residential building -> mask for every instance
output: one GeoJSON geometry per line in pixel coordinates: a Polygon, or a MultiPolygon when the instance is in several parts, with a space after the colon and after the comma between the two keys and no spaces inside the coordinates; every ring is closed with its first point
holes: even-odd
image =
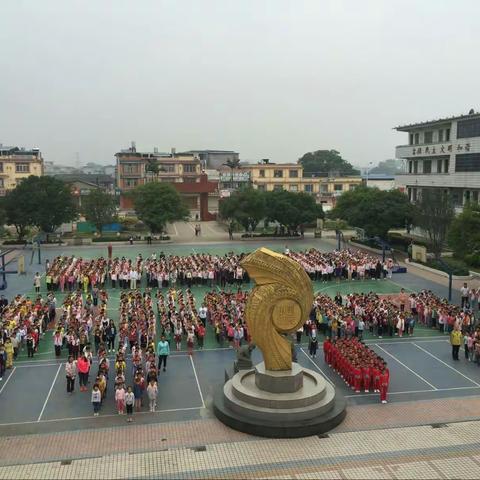
{"type": "Polygon", "coordinates": [[[480,114],[471,110],[469,114],[403,125],[395,127],[397,131],[407,133],[408,143],[396,147],[396,157],[405,160],[405,173],[396,176],[396,185],[407,193],[410,200],[414,203],[419,197],[423,188],[439,188],[449,192],[458,211],[468,201],[478,202],[480,189],[480,114]]]}
{"type": "Polygon", "coordinates": [[[332,209],[335,205],[337,198],[344,192],[355,188],[363,183],[361,176],[330,176],[326,175],[322,177],[303,177],[303,167],[298,163],[292,163],[278,164],[270,163],[265,163],[251,164],[242,166],[241,171],[249,171],[253,187],[263,191],[286,190],[292,192],[304,192],[310,194],[315,195],[317,203],[321,203],[325,211],[332,209]]]}
{"type": "Polygon", "coordinates": [[[184,201],[193,215],[206,220],[211,217],[210,210],[218,211],[218,182],[210,182],[202,170],[200,158],[195,154],[189,152],[177,153],[174,148],[170,153],[159,152],[155,148],[153,152],[143,152],[137,151],[134,141],[130,147],[115,154],[117,162],[116,166],[117,180],[117,186],[120,191],[120,207],[124,210],[130,210],[134,207],[131,198],[122,194],[149,182],[171,182],[181,194],[184,201]],[[158,172],[153,172],[148,169],[154,165],[158,168],[158,172]],[[188,188],[185,184],[191,184],[188,188]]]}
{"type": "Polygon", "coordinates": [[[4,196],[8,190],[14,189],[17,185],[19,181],[32,175],[41,177],[44,173],[44,167],[42,155],[38,148],[33,148],[28,150],[24,148],[4,146],[0,143],[0,196],[4,196]]]}
{"type": "Polygon", "coordinates": [[[186,152],[183,152],[183,154],[191,154],[195,156],[199,159],[204,170],[209,169],[213,169],[220,170],[224,164],[225,164],[229,161],[239,160],[239,153],[233,151],[223,150],[190,150],[186,152]]]}
{"type": "Polygon", "coordinates": [[[110,176],[102,174],[83,174],[80,173],[76,174],[63,174],[55,175],[55,178],[61,180],[70,186],[71,191],[75,199],[76,204],[79,209],[82,205],[82,200],[91,193],[92,190],[101,189],[113,195],[116,193],[114,186],[115,179],[110,176]]]}

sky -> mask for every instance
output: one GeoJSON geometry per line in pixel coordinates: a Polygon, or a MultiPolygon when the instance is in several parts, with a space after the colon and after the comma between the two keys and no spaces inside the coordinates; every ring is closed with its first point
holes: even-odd
{"type": "Polygon", "coordinates": [[[478,28],[480,5],[479,0],[351,0],[0,0],[0,144],[40,148],[46,161],[70,165],[90,163],[113,164],[115,153],[135,140],[138,150],[228,149],[238,151],[243,161],[268,158],[273,162],[295,162],[307,151],[336,148],[352,164],[363,167],[394,156],[394,146],[407,143],[406,134],[391,129],[397,125],[480,110],[480,34],[478,28]]]}

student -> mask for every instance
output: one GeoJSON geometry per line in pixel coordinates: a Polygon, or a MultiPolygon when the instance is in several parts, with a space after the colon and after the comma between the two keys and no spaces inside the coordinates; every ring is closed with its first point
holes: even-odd
{"type": "Polygon", "coordinates": [[[119,415],[124,415],[125,405],[126,392],[124,387],[121,383],[117,388],[115,392],[115,398],[117,410],[119,415]]]}
{"type": "Polygon", "coordinates": [[[309,345],[309,352],[312,358],[315,358],[318,346],[318,341],[315,335],[310,338],[309,345]]]}
{"type": "Polygon", "coordinates": [[[88,374],[90,369],[90,363],[86,356],[82,354],[77,362],[77,366],[79,377],[80,391],[87,391],[88,374]]]}
{"type": "Polygon", "coordinates": [[[145,381],[141,373],[142,372],[137,372],[134,379],[133,392],[135,399],[135,403],[136,411],[140,411],[141,410],[143,395],[145,388],[145,381]]]}
{"type": "Polygon", "coordinates": [[[5,372],[6,366],[6,353],[3,344],[0,344],[0,382],[3,378],[3,376],[5,372]]]}
{"type": "Polygon", "coordinates": [[[159,341],[157,346],[158,356],[158,372],[160,373],[161,368],[163,363],[163,370],[165,373],[167,364],[167,359],[170,353],[170,349],[169,344],[165,339],[165,335],[162,335],[160,341],[159,341]]]}
{"type": "Polygon", "coordinates": [[[75,379],[77,371],[77,364],[75,360],[74,362],[73,356],[69,356],[67,363],[65,365],[65,371],[67,383],[67,393],[71,394],[75,391],[74,390],[75,379]]]}
{"type": "Polygon", "coordinates": [[[149,400],[149,406],[150,412],[154,412],[156,408],[156,402],[158,391],[158,387],[156,382],[152,379],[151,379],[147,388],[147,393],[149,400]]]}
{"type": "Polygon", "coordinates": [[[34,277],[34,282],[35,293],[40,293],[41,279],[41,275],[40,277],[39,272],[36,272],[35,276],[34,277]]]}
{"type": "Polygon", "coordinates": [[[100,407],[101,403],[101,393],[99,387],[99,385],[95,383],[93,387],[91,398],[91,401],[93,405],[94,412],[94,416],[98,416],[99,414],[100,407]]]}
{"type": "Polygon", "coordinates": [[[132,422],[133,418],[132,419],[133,413],[133,408],[135,401],[135,396],[132,390],[132,387],[128,386],[127,392],[125,396],[125,401],[127,416],[127,422],[132,422]]]}

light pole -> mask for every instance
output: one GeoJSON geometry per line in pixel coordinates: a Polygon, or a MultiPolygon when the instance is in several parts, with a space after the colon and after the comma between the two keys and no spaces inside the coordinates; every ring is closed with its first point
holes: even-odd
{"type": "Polygon", "coordinates": [[[366,184],[367,188],[368,186],[369,173],[370,167],[373,163],[374,162],[369,162],[366,169],[366,184]]]}

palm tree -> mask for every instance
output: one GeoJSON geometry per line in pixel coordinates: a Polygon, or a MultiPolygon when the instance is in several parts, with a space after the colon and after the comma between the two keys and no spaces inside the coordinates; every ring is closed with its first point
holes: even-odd
{"type": "Polygon", "coordinates": [[[233,191],[233,174],[234,170],[240,168],[240,159],[236,158],[232,159],[228,159],[223,165],[229,167],[231,170],[231,188],[233,191]]]}
{"type": "Polygon", "coordinates": [[[152,173],[150,174],[154,175],[158,183],[158,177],[160,172],[166,170],[162,167],[160,167],[157,159],[153,158],[154,159],[149,159],[147,164],[145,167],[145,172],[152,173]]]}

